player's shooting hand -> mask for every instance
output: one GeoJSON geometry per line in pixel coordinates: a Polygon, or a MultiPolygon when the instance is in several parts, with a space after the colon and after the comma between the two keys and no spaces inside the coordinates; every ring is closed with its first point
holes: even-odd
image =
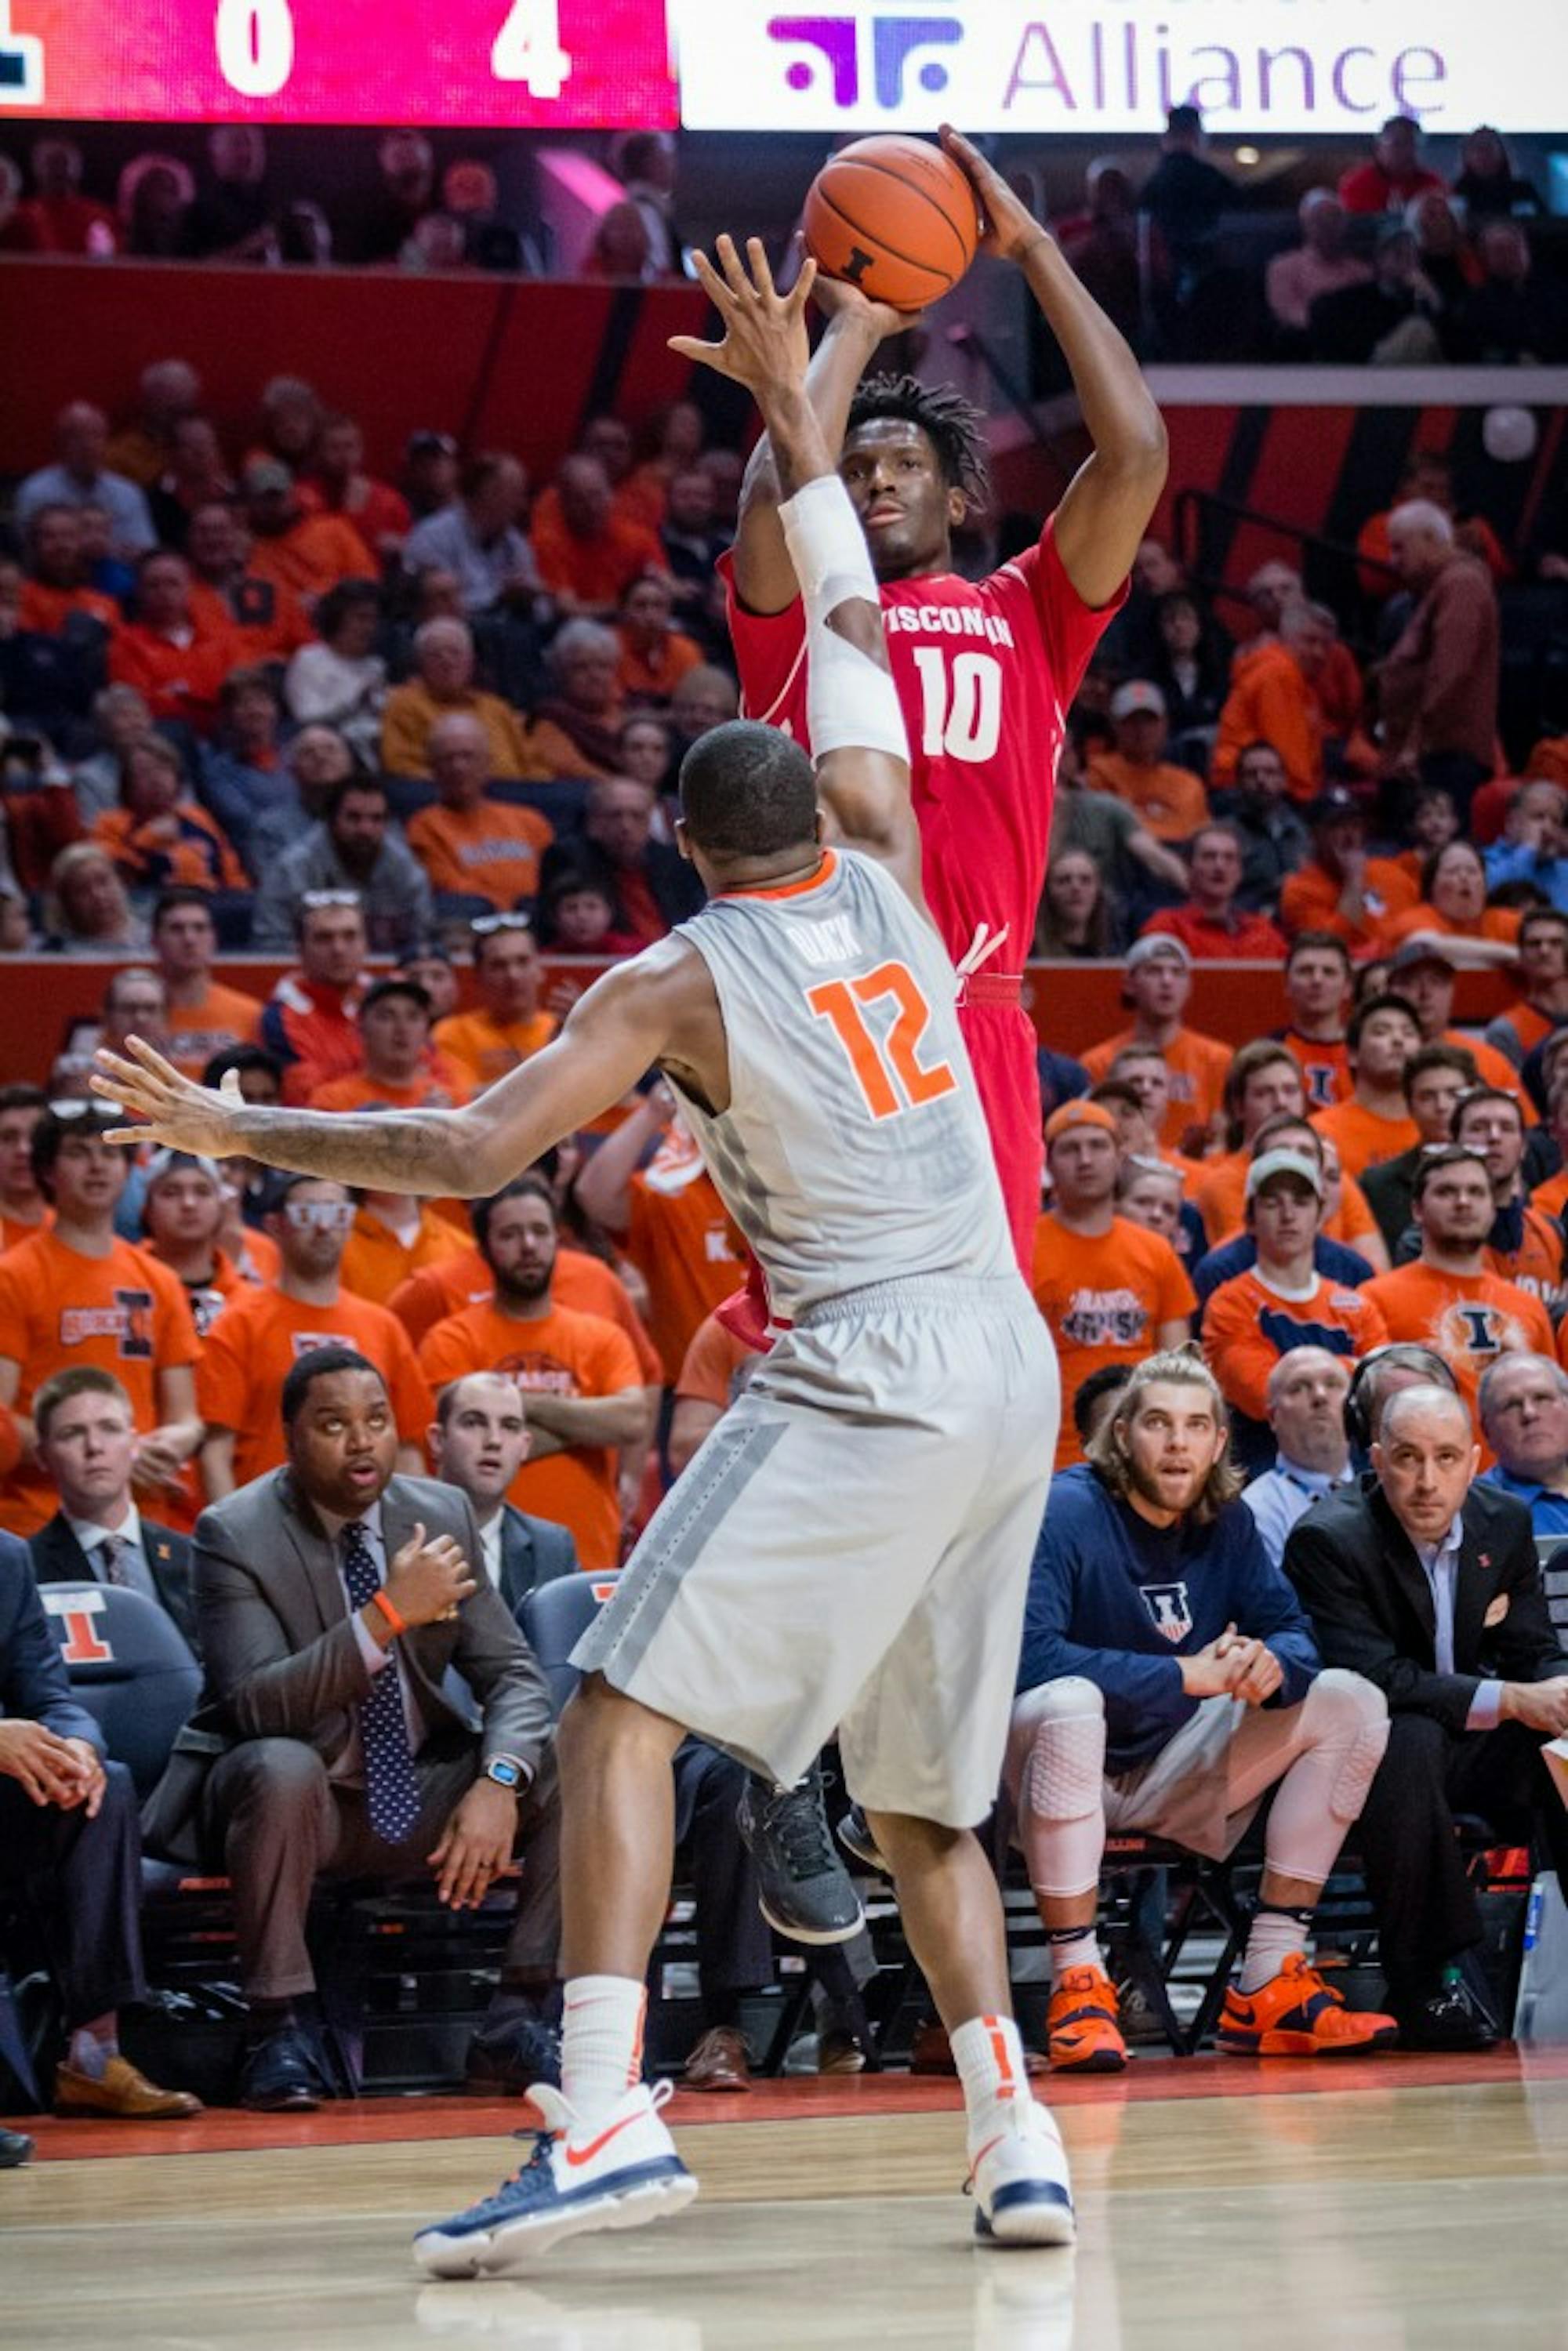
{"type": "Polygon", "coordinates": [[[1048,238],[1048,233],[1002,176],[967,139],[946,123],[938,131],[943,150],[966,174],[978,200],[982,219],[981,249],[1001,258],[1020,262],[1029,247],[1048,238]]]}
{"type": "Polygon", "coordinates": [[[89,1083],[94,1092],[115,1105],[137,1112],[147,1123],[110,1130],[107,1140],[136,1148],[152,1142],[210,1157],[221,1158],[245,1150],[235,1128],[235,1113],[245,1107],[237,1071],[227,1072],[219,1089],[205,1088],[186,1078],[143,1039],[129,1037],[124,1056],[104,1047],[98,1050],[89,1083]]]}
{"type": "Polygon", "coordinates": [[[717,269],[700,250],[693,255],[694,266],[726,331],[716,345],[686,335],[669,338],[669,349],[743,384],[756,392],[803,383],[810,353],[804,309],[817,276],[815,262],[808,258],[789,295],[778,294],[761,239],[748,238],[744,264],[732,238],[723,234],[716,241],[717,269]]]}

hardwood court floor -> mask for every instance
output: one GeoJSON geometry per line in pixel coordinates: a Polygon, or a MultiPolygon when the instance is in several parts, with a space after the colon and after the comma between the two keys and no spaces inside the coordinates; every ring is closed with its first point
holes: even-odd
{"type": "MultiPolygon", "coordinates": [[[[1479,2343],[1568,2351],[1568,2064],[1509,2058],[1440,2069],[1393,2060],[1333,2081],[1321,2069],[1222,2070],[1210,2095],[1196,2069],[1140,2064],[1134,2095],[1078,2084],[1061,2116],[1076,2173],[1082,2238],[1076,2255],[972,2251],[958,2120],[948,2094],[904,2082],[848,2086],[825,2114],[811,2084],[706,2106],[676,2133],[703,2182],[702,2200],[679,2222],[561,2249],[526,2281],[423,2285],[407,2261],[416,2225],[495,2183],[515,2151],[495,2137],[423,2136],[419,2105],[402,2108],[402,2139],[380,2136],[397,2112],[382,2102],[374,2139],[335,2144],[231,2145],[198,2153],[187,2131],[163,2153],[97,2160],[68,2153],[0,2178],[0,2342],[30,2351],[795,2351],[882,2343],[910,2351],[1471,2351],[1479,2343]]],[[[41,2125],[40,2153],[82,2143],[41,2125]]],[[[444,2101],[430,2126],[462,2120],[444,2101]]]]}

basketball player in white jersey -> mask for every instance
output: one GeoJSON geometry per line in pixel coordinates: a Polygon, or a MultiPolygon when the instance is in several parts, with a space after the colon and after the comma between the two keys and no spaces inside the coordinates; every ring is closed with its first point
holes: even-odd
{"type": "Polygon", "coordinates": [[[697,2192],[641,2078],[645,1975],[671,1883],[671,1756],[689,1728],[789,1786],[836,1729],[848,1782],[894,1874],[906,1934],[948,2031],[965,2092],[977,2236],[1000,2244],[1065,2244],[1074,2232],[1066,2163],[1053,2121],[1030,2093],[1009,1996],[999,1896],[973,1826],[991,1810],[1003,1755],[1028,1578],[1053,1452],[1059,1395],[1050,1340],[1018,1271],[987,1127],[956,1019],[955,970],[925,910],[904,734],[865,543],[805,396],[807,271],[780,298],[754,242],[750,277],[722,239],[723,277],[704,269],[727,336],[703,356],[757,392],[789,492],[783,514],[810,619],[813,767],[798,744],[750,721],[713,730],[681,769],[682,841],[710,893],[704,912],[585,994],[557,1040],[462,1111],[371,1117],[258,1110],[191,1085],[143,1044],[100,1059],[99,1089],[142,1112],[156,1140],[404,1192],[486,1194],[620,1097],[655,1062],[675,1089],[726,1203],[763,1266],[784,1335],[668,1496],[575,1660],[584,1676],[559,1733],[564,1802],[562,2089],[531,2092],[548,2124],[529,2161],[492,2197],[422,2233],[415,2256],[436,2275],[505,2273],[583,2230],[626,2227],[677,2210],[697,2192]],[[824,847],[819,794],[841,843],[824,847]]]}

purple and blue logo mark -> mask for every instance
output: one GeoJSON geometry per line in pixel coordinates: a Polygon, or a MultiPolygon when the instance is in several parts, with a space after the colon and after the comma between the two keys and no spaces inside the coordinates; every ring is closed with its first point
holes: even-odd
{"type": "MultiPolygon", "coordinates": [[[[800,95],[817,91],[824,74],[830,78],[833,106],[849,110],[860,104],[862,89],[862,30],[870,32],[871,84],[877,108],[892,110],[904,104],[909,70],[921,51],[954,47],[964,40],[964,24],[951,16],[877,16],[869,21],[841,16],[774,16],[767,25],[768,37],[779,44],[806,47],[816,55],[794,58],[784,74],[786,88],[800,95]]],[[[926,56],[914,77],[926,96],[937,96],[946,89],[950,78],[946,64],[926,56]]]]}

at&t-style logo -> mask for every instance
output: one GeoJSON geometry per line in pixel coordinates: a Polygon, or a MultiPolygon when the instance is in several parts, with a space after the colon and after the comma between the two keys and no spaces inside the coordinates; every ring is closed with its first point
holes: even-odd
{"type": "MultiPolygon", "coordinates": [[[[833,105],[847,110],[861,103],[864,54],[870,50],[870,85],[877,108],[892,110],[904,103],[908,69],[918,52],[959,45],[965,29],[957,17],[880,15],[867,18],[843,15],[779,16],[768,19],[768,38],[782,46],[813,53],[792,58],[784,74],[786,88],[800,94],[816,90],[824,73],[830,78],[833,105]]],[[[934,97],[947,89],[950,77],[946,64],[928,57],[917,68],[920,89],[934,97]]]]}

